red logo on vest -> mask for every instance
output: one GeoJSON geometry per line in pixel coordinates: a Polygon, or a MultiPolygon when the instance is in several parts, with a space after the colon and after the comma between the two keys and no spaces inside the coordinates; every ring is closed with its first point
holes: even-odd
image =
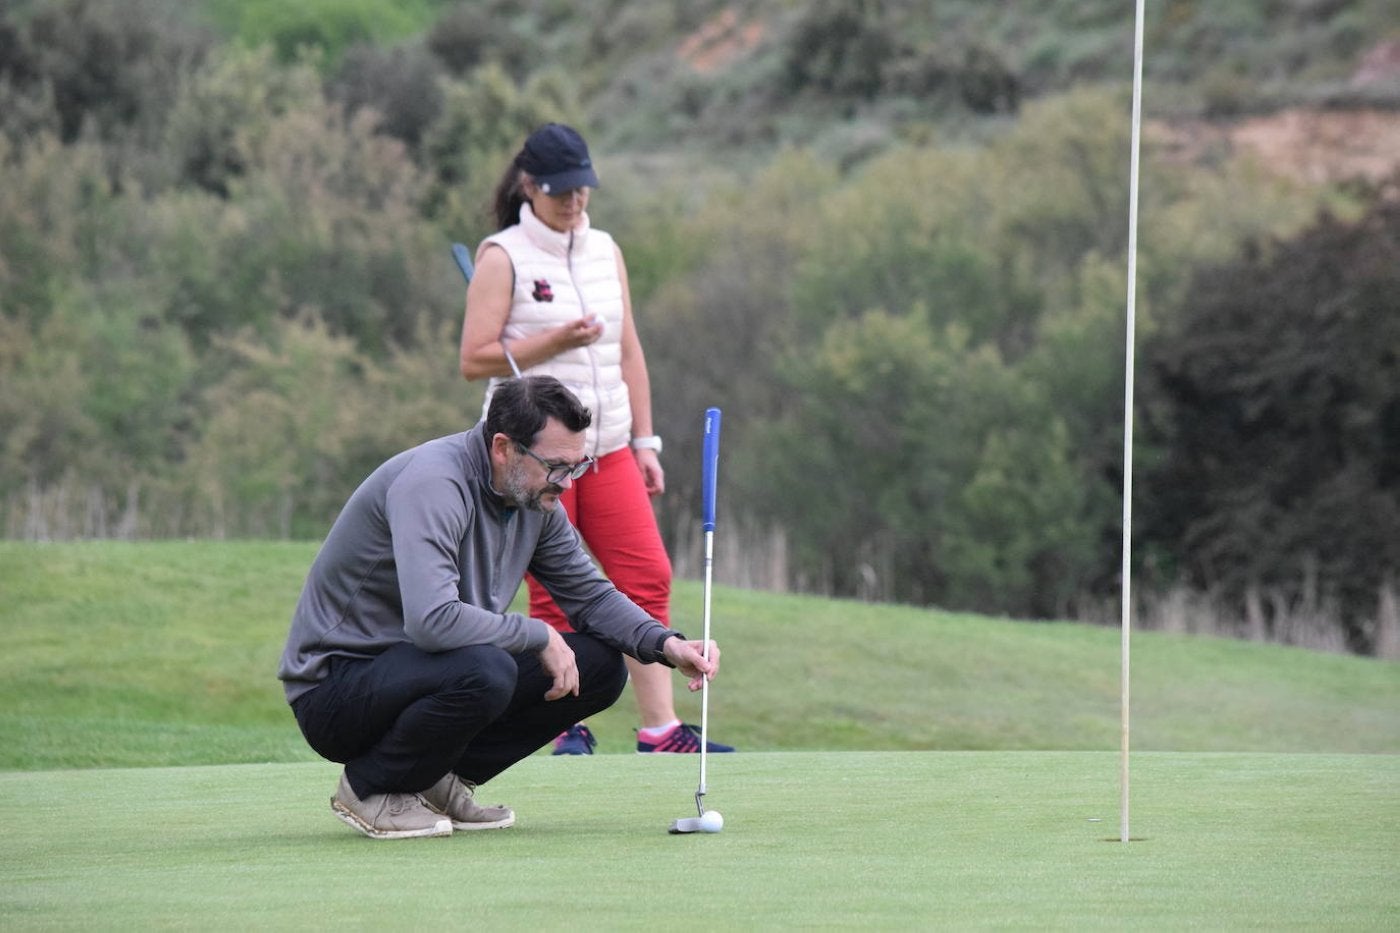
{"type": "Polygon", "coordinates": [[[544,302],[552,302],[554,297],[552,291],[550,283],[545,279],[539,279],[534,282],[533,298],[537,301],[544,302]]]}

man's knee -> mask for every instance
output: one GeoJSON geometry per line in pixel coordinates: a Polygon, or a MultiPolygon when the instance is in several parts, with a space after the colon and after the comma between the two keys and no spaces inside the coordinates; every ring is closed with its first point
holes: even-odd
{"type": "Polygon", "coordinates": [[[581,691],[597,698],[601,709],[611,705],[621,696],[627,681],[627,670],[621,654],[589,636],[570,633],[564,636],[574,651],[576,663],[579,671],[581,691]]]}
{"type": "Polygon", "coordinates": [[[626,685],[628,678],[627,668],[620,653],[614,653],[603,676],[604,688],[609,698],[609,704],[615,702],[621,695],[626,685]]]}
{"type": "Polygon", "coordinates": [[[482,645],[454,649],[443,653],[443,661],[454,668],[451,686],[443,692],[460,695],[464,702],[469,702],[497,716],[504,712],[512,697],[516,686],[518,669],[515,659],[503,649],[482,645]]]}

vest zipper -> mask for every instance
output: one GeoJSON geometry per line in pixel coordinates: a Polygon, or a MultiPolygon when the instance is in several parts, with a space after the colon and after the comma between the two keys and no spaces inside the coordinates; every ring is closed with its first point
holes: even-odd
{"type": "MultiPolygon", "coordinates": [[[[592,372],[594,395],[598,402],[595,423],[595,437],[592,455],[595,459],[594,469],[596,473],[598,467],[596,461],[600,449],[602,433],[602,420],[604,416],[604,407],[599,380],[598,363],[595,350],[590,346],[585,348],[589,359],[592,372]]],[[[579,304],[581,316],[586,319],[588,312],[584,294],[577,280],[574,270],[574,257],[575,231],[571,229],[569,233],[568,245],[566,253],[566,262],[571,284],[575,291],[579,304]]]]}

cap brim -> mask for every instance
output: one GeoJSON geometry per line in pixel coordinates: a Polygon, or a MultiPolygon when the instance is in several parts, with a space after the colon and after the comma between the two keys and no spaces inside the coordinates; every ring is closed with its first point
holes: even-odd
{"type": "Polygon", "coordinates": [[[535,177],[534,182],[547,194],[555,194],[583,187],[599,188],[599,180],[594,170],[590,167],[585,167],[549,175],[535,177]]]}

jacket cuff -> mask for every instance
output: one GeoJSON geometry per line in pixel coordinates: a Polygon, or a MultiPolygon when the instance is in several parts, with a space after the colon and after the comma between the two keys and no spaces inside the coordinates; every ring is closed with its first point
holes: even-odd
{"type": "Polygon", "coordinates": [[[662,627],[659,632],[654,638],[649,639],[645,652],[651,657],[641,657],[640,660],[649,663],[659,663],[674,669],[674,665],[665,656],[663,649],[664,642],[672,637],[685,639],[683,633],[662,627]]]}
{"type": "Polygon", "coordinates": [[[530,630],[527,636],[529,644],[526,650],[532,652],[539,652],[548,646],[551,627],[541,620],[529,618],[530,630]]]}

